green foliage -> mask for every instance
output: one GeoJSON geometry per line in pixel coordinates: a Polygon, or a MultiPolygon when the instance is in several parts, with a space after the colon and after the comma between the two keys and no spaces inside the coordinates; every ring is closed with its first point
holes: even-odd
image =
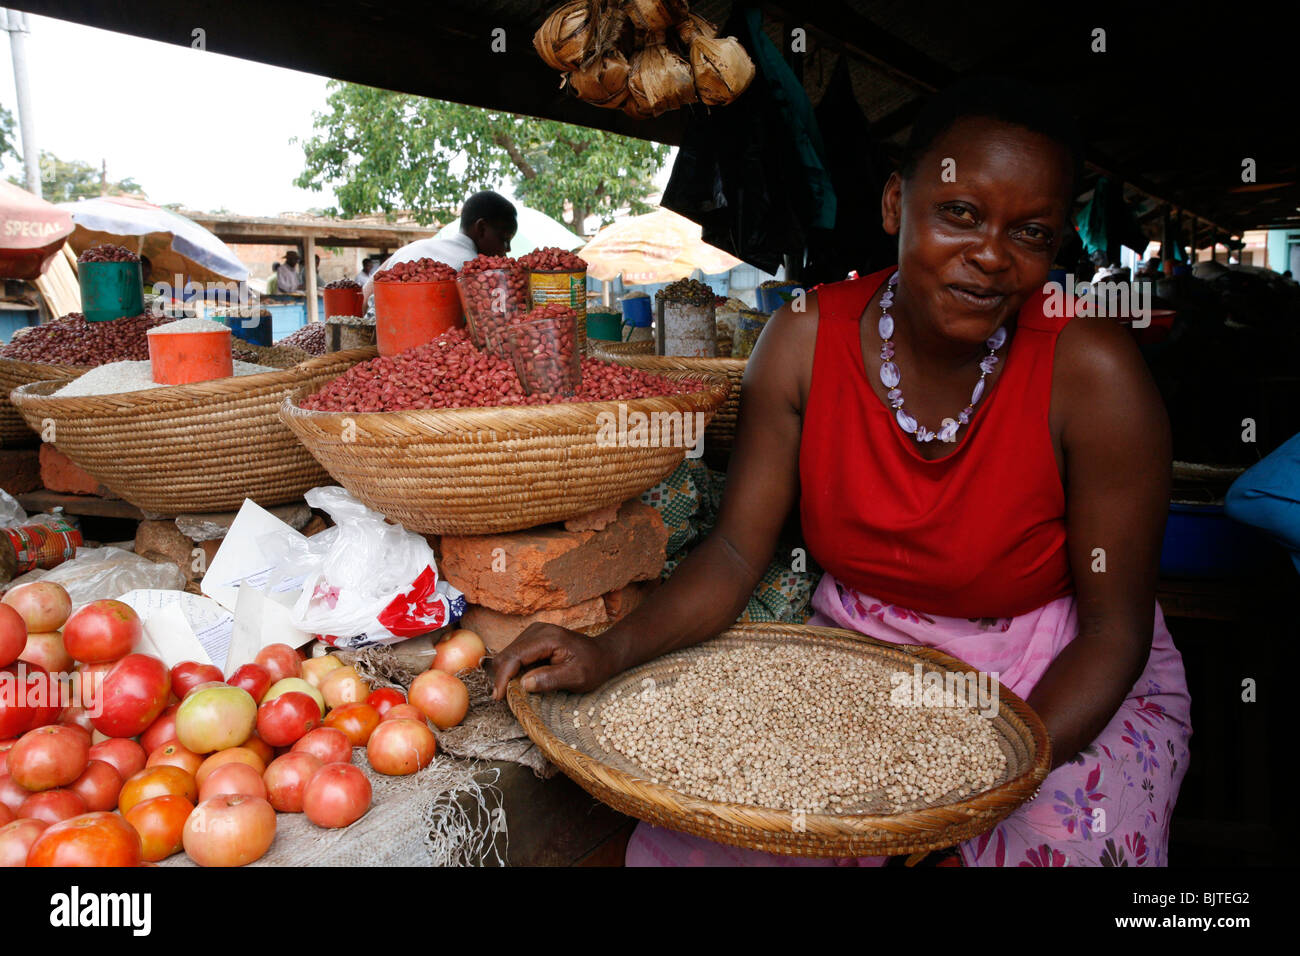
{"type": "MultiPolygon", "coordinates": [[[[54,203],[66,202],[84,198],[94,198],[103,194],[112,195],[133,194],[143,196],[143,188],[130,177],[114,182],[106,183],[106,192],[101,192],[100,170],[94,166],[81,160],[63,161],[48,151],[41,151],[40,165],[42,198],[54,203]]],[[[10,176],[10,182],[19,185],[25,185],[25,179],[10,176]]]]}
{"type": "Polygon", "coordinates": [[[0,105],[0,161],[10,157],[21,162],[21,157],[15,145],[15,136],[14,117],[4,106],[0,105]]]}
{"type": "Polygon", "coordinates": [[[580,234],[583,220],[591,214],[610,222],[616,210],[629,206],[635,214],[650,211],[645,201],[653,177],[668,156],[669,147],[592,129],[333,81],[325,112],[315,113],[316,135],[303,144],[306,166],[295,185],[318,190],[333,186],[340,208],[330,213],[352,216],[408,210],[423,224],[453,219],[468,194],[509,182],[520,201],[561,221],[580,234]]]}

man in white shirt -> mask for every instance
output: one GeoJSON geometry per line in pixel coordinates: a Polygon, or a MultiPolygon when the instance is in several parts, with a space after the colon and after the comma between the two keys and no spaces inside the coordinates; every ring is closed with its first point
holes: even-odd
{"type": "Polygon", "coordinates": [[[300,259],[297,251],[291,250],[284,256],[284,262],[277,264],[276,269],[277,293],[295,293],[302,290],[304,282],[303,276],[298,267],[300,259]]]}
{"type": "MultiPolygon", "coordinates": [[[[421,239],[403,246],[389,257],[378,271],[389,268],[398,263],[426,258],[442,262],[458,270],[468,261],[479,255],[499,256],[509,254],[511,241],[517,230],[517,215],[514,205],[494,191],[481,191],[468,198],[462,207],[459,232],[450,237],[421,239]]],[[[363,293],[367,301],[373,292],[373,276],[365,281],[363,293]]]]}

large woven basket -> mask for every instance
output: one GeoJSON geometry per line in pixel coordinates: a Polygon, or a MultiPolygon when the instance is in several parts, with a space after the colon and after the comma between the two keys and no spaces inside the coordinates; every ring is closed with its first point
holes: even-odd
{"type": "Polygon", "coordinates": [[[746,359],[667,356],[662,357],[654,355],[654,342],[647,340],[629,342],[593,341],[590,353],[592,357],[653,372],[680,371],[726,375],[731,385],[727,400],[712,419],[706,433],[706,448],[729,451],[734,444],[741,397],[741,384],[746,366],[746,359]]]}
{"type": "Polygon", "coordinates": [[[357,413],[308,411],[297,405],[311,390],[300,390],[285,400],[280,411],[284,421],[332,476],[364,504],[419,533],[467,535],[506,532],[564,520],[631,499],[670,474],[685,457],[684,447],[630,447],[625,443],[598,442],[602,411],[618,416],[620,404],[630,413],[703,413],[707,420],[726,398],[728,386],[722,377],[674,372],[664,377],[703,381],[699,392],[615,402],[574,403],[534,406],[357,413]]]}
{"type": "Polygon", "coordinates": [[[39,440],[10,400],[9,395],[13,389],[31,383],[73,377],[87,371],[86,367],[26,362],[12,359],[0,359],[0,447],[35,443],[39,440]]]}
{"type": "Polygon", "coordinates": [[[45,421],[53,421],[56,446],[74,462],[127,501],[148,512],[164,515],[238,510],[246,497],[264,506],[294,501],[312,487],[330,482],[327,474],[281,421],[278,412],[284,396],[300,388],[315,388],[377,353],[371,347],[313,358],[289,369],[181,386],[171,386],[117,394],[60,398],[51,396],[66,380],[35,383],[13,390],[11,399],[31,429],[40,432],[45,421]]]}
{"type": "MultiPolygon", "coordinates": [[[[550,760],[595,797],[618,810],[652,824],[741,847],[794,856],[829,857],[918,854],[954,845],[986,832],[1035,795],[1050,766],[1050,744],[1042,722],[1026,703],[1001,686],[997,715],[989,717],[1007,759],[1008,769],[994,786],[980,793],[946,798],[944,802],[884,815],[812,813],[797,815],[790,811],[721,803],[687,795],[660,784],[651,783],[633,762],[598,742],[589,722],[574,728],[574,714],[601,707],[614,691],[639,693],[648,677],[657,689],[670,689],[681,655],[670,654],[623,673],[589,694],[555,693],[540,695],[523,692],[518,678],[510,683],[507,701],[526,732],[550,760]]],[[[721,645],[810,643],[838,653],[894,664],[909,674],[918,662],[928,670],[972,672],[972,668],[953,657],[925,647],[888,644],[845,630],[777,624],[755,624],[734,627],[713,641],[721,645]]]]}

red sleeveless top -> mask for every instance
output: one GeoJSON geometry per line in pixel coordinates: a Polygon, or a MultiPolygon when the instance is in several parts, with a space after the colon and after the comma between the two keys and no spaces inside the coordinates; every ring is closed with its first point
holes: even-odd
{"type": "Polygon", "coordinates": [[[1021,310],[1001,374],[960,432],[953,451],[932,462],[919,455],[915,439],[901,431],[894,413],[872,390],[860,340],[860,318],[872,296],[893,271],[893,267],[869,276],[819,287],[819,319],[812,381],[803,420],[800,450],[801,514],[804,541],[819,564],[847,586],[892,604],[931,614],[964,618],[1013,618],[1074,591],[1066,548],[1065,497],[1048,426],[1055,343],[1068,318],[1052,319],[1043,314],[1043,294],[1035,294],[1021,310]]]}

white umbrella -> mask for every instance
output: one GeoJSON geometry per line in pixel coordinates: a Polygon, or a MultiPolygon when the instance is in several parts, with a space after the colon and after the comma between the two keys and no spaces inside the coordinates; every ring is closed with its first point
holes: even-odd
{"type": "MultiPolygon", "coordinates": [[[[510,255],[516,258],[539,248],[552,247],[573,250],[584,244],[585,240],[571,231],[561,223],[539,211],[516,205],[518,229],[511,243],[510,255]]],[[[455,235],[460,229],[460,219],[456,218],[438,232],[437,237],[445,239],[455,235]]]]}
{"type": "Polygon", "coordinates": [[[174,212],[133,197],[107,196],[58,205],[71,215],[76,228],[69,242],[78,253],[93,245],[106,242],[122,244],[149,258],[156,274],[169,277],[176,272],[196,281],[247,280],[249,270],[219,238],[193,221],[174,212]]]}

